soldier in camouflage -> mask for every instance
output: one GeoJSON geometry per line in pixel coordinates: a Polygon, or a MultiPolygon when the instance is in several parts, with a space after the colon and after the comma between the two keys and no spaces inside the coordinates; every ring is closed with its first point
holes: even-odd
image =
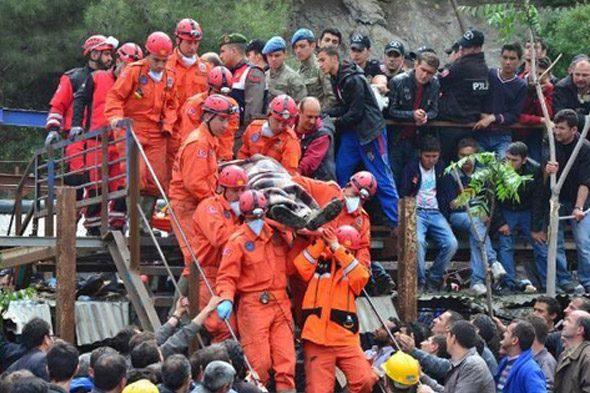
{"type": "Polygon", "coordinates": [[[269,102],[276,97],[282,94],[290,95],[297,103],[307,96],[307,89],[300,75],[287,65],[285,63],[286,55],[286,43],[284,39],[276,35],[270,39],[264,47],[262,52],[266,57],[270,69],[265,72],[269,90],[269,102]]]}

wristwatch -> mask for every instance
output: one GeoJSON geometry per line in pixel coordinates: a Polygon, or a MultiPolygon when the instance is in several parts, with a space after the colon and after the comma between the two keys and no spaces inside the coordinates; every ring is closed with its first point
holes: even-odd
{"type": "Polygon", "coordinates": [[[582,207],[576,206],[575,205],[574,210],[578,210],[583,211],[584,209],[582,207]]]}

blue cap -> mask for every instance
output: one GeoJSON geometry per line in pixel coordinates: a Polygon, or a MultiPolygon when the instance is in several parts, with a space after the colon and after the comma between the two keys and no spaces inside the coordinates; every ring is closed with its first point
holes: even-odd
{"type": "Polygon", "coordinates": [[[284,50],[286,50],[286,43],[284,39],[279,36],[275,36],[270,39],[267,42],[262,50],[262,54],[265,55],[279,51],[284,50]]]}
{"type": "Polygon", "coordinates": [[[315,37],[313,32],[309,29],[305,28],[299,28],[294,34],[291,39],[291,46],[293,46],[298,42],[302,40],[315,41],[315,37]]]}

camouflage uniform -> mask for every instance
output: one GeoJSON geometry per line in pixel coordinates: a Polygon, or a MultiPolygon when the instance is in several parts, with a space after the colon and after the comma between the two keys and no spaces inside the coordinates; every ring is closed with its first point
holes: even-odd
{"type": "Polygon", "coordinates": [[[315,55],[313,53],[309,58],[301,62],[298,72],[306,86],[308,95],[316,97],[321,103],[323,109],[333,106],[335,103],[335,97],[329,76],[323,74],[319,68],[315,55]]]}
{"type": "Polygon", "coordinates": [[[301,76],[286,64],[284,64],[277,70],[270,69],[265,72],[269,90],[269,102],[277,96],[282,94],[286,94],[293,98],[297,103],[307,96],[307,90],[301,76]]]}

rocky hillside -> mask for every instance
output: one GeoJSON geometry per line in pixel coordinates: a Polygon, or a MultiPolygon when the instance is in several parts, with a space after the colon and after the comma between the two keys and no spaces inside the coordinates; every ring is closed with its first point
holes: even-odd
{"type": "MultiPolygon", "coordinates": [[[[412,51],[422,45],[430,45],[441,55],[444,49],[451,45],[461,32],[450,1],[446,0],[294,0],[293,15],[291,21],[290,32],[299,27],[308,27],[318,31],[328,26],[338,27],[347,38],[352,31],[358,31],[370,34],[373,42],[373,52],[375,57],[381,56],[382,50],[385,44],[392,39],[401,39],[412,51]]],[[[473,26],[483,30],[486,35],[486,42],[491,44],[486,46],[486,53],[491,64],[495,59],[500,46],[492,29],[483,21],[463,16],[467,26],[473,26]]],[[[459,5],[467,5],[475,1],[459,1],[459,5]]]]}

